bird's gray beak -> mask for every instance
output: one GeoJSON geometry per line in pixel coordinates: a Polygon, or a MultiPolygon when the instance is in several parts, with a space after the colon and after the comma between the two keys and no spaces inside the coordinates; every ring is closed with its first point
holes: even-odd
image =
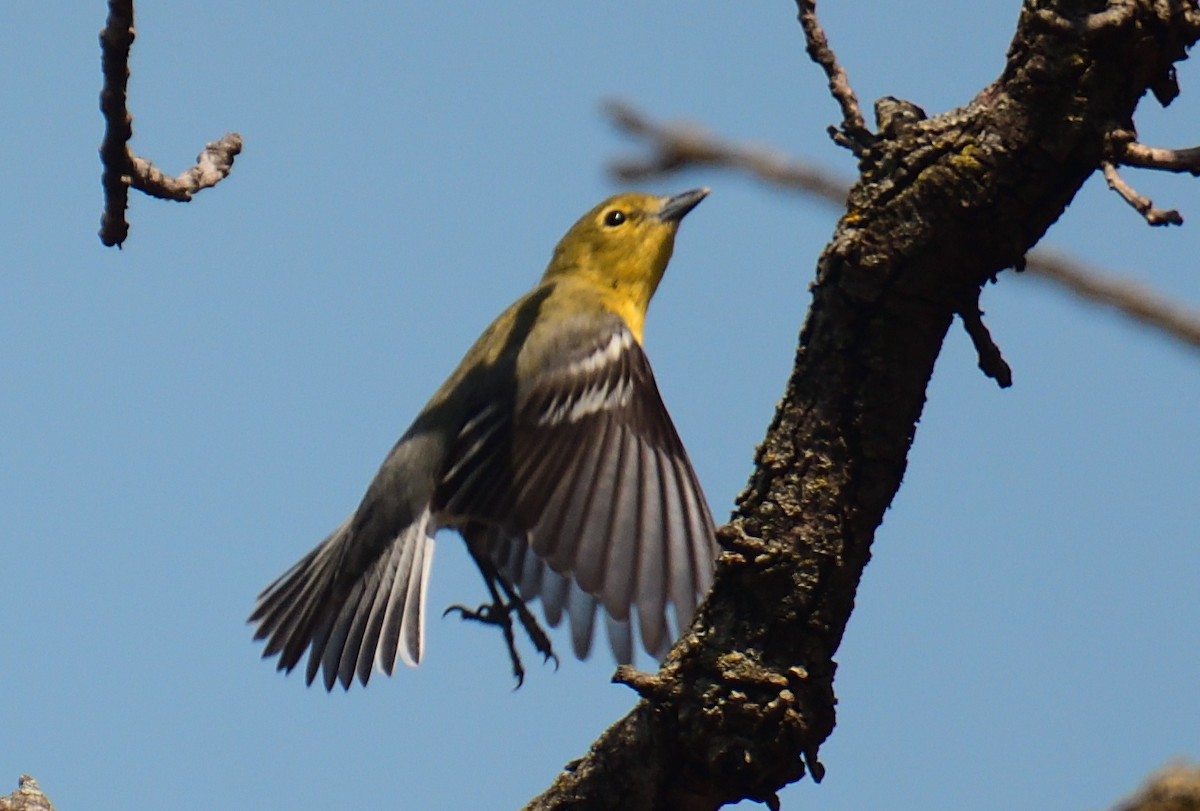
{"type": "Polygon", "coordinates": [[[698,188],[681,193],[668,199],[658,213],[658,218],[665,222],[678,222],[707,196],[710,190],[706,188],[698,188]]]}

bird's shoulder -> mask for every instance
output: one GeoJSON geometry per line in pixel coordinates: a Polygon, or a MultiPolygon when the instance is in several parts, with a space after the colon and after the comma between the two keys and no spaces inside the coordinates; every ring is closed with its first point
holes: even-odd
{"type": "Polygon", "coordinates": [[[568,377],[588,373],[620,359],[621,351],[632,349],[640,353],[640,347],[623,318],[608,307],[595,292],[587,288],[578,289],[559,283],[549,287],[544,305],[546,315],[538,321],[522,345],[518,359],[518,376],[523,379],[532,380],[548,375],[568,377]]]}
{"type": "Polygon", "coordinates": [[[648,396],[657,402],[658,396],[649,363],[640,344],[624,319],[593,298],[589,300],[590,291],[573,291],[557,285],[545,302],[552,309],[523,342],[516,364],[515,417],[520,424],[547,426],[598,414],[623,412],[633,399],[648,396]],[[558,295],[566,296],[568,300],[556,301],[558,295]]]}

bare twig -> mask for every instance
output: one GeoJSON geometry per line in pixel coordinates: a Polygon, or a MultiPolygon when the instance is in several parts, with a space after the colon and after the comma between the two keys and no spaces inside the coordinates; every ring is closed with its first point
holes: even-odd
{"type": "Polygon", "coordinates": [[[100,150],[105,205],[100,232],[101,242],[107,246],[121,245],[128,235],[128,224],[125,217],[130,160],[127,144],[132,135],[131,118],[127,109],[128,56],[134,37],[132,0],[110,0],[106,27],[100,32],[103,84],[100,96],[101,108],[106,124],[106,129],[100,150]]]}
{"type": "Polygon", "coordinates": [[[989,377],[995,380],[1001,388],[1011,387],[1013,381],[1011,368],[1003,357],[999,348],[995,343],[982,319],[983,314],[976,301],[958,311],[966,331],[970,337],[977,352],[979,368],[989,377]]]}
{"type": "Polygon", "coordinates": [[[849,83],[847,74],[838,61],[829,46],[827,38],[816,17],[816,0],[797,0],[799,19],[805,35],[807,52],[812,60],[822,67],[828,79],[831,93],[842,109],[843,121],[840,129],[831,127],[827,130],[835,142],[858,155],[875,142],[876,138],[867,128],[858,100],[849,83]]]}
{"type": "Polygon", "coordinates": [[[652,151],[646,159],[622,159],[611,164],[610,169],[622,181],[637,181],[669,174],[691,166],[701,165],[734,169],[746,172],[764,182],[790,189],[800,189],[837,205],[844,205],[849,184],[840,176],[760,146],[736,144],[718,139],[697,125],[683,124],[661,124],[651,121],[628,104],[613,101],[605,103],[604,110],[618,128],[626,133],[645,140],[652,151]]]}
{"type": "Polygon", "coordinates": [[[1183,218],[1176,209],[1165,210],[1154,207],[1152,201],[1134,190],[1120,175],[1115,164],[1109,161],[1103,161],[1102,166],[1103,174],[1110,188],[1120,196],[1144,217],[1148,224],[1153,226],[1168,225],[1183,225],[1183,218]]]}
{"type": "Polygon", "coordinates": [[[1068,257],[1049,251],[1041,250],[1030,254],[1027,266],[1032,276],[1052,282],[1087,300],[1116,309],[1132,319],[1157,330],[1196,349],[1200,349],[1200,313],[1181,307],[1152,291],[1126,280],[1110,276],[1068,257]]]}
{"type": "Polygon", "coordinates": [[[166,176],[149,161],[134,155],[127,144],[132,136],[132,120],[127,104],[128,61],[130,48],[135,38],[133,0],[109,0],[109,12],[105,28],[100,32],[103,84],[100,97],[106,129],[100,150],[105,205],[99,235],[103,245],[120,247],[128,235],[129,225],[125,217],[130,186],[154,197],[186,202],[199,190],[213,186],[229,174],[235,157],[242,149],[242,139],[237,133],[229,133],[219,140],[208,144],[198,157],[196,165],[174,178],[166,176]]]}
{"type": "Polygon", "coordinates": [[[132,157],[133,167],[130,180],[133,187],[153,197],[186,202],[198,191],[215,185],[230,173],[235,156],[241,152],[242,138],[236,133],[227,133],[222,139],[207,144],[204,151],[198,155],[196,164],[175,178],[168,177],[149,161],[136,156],[132,157]]]}
{"type": "Polygon", "coordinates": [[[1125,165],[1182,173],[1186,172],[1200,177],[1200,147],[1181,149],[1171,149],[1150,147],[1132,141],[1125,148],[1120,162],[1125,165]]]}
{"type": "Polygon", "coordinates": [[[619,665],[612,678],[613,683],[623,684],[631,688],[642,697],[653,702],[658,701],[673,700],[676,696],[671,691],[676,687],[653,674],[641,672],[630,665],[619,665]]]}
{"type": "MultiPolygon", "coordinates": [[[[701,166],[716,167],[743,171],[769,184],[791,190],[798,190],[839,208],[845,205],[849,181],[838,175],[763,147],[726,141],[695,125],[655,123],[625,103],[608,103],[606,109],[618,129],[647,143],[652,155],[645,160],[625,159],[616,163],[612,170],[622,180],[645,179],[701,166]]],[[[1027,256],[1027,275],[1052,282],[1073,292],[1086,300],[1112,308],[1141,323],[1200,350],[1200,313],[1189,311],[1142,287],[1107,275],[1095,268],[1053,252],[1038,249],[1027,256]]]]}
{"type": "Polygon", "coordinates": [[[1124,128],[1116,127],[1109,132],[1105,149],[1110,160],[1117,164],[1159,170],[1200,175],[1200,147],[1179,150],[1150,147],[1137,142],[1135,133],[1124,128]]]}

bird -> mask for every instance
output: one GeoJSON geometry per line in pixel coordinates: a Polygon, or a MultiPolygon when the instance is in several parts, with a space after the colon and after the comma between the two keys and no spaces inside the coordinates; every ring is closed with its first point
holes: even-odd
{"type": "Polygon", "coordinates": [[[713,578],[717,548],[713,520],[696,474],[663,402],[642,344],[647,309],[668,265],[680,223],[710,192],[700,187],[670,197],[628,192],[608,198],[583,215],[559,241],[540,281],[489,325],[386,456],[355,511],[311,551],[261,592],[249,620],[267,658],[278,657],[277,670],[290,673],[309,652],[304,681],[310,686],[320,671],[325,690],[367,683],[375,669],[392,676],[398,660],[415,668],[424,656],[426,594],[437,531],[446,528],[460,532],[492,598],[474,611],[458,604],[445,612],[502,627],[518,688],[525,677],[511,628],[514,613],[543,659],[558,661],[550,642],[525,604],[538,600],[552,628],[568,617],[573,653],[582,660],[590,653],[597,614],[603,616],[614,657],[620,664],[633,662],[635,615],[643,649],[661,659],[673,638],[667,617],[669,608],[679,631],[687,626],[713,578]]]}

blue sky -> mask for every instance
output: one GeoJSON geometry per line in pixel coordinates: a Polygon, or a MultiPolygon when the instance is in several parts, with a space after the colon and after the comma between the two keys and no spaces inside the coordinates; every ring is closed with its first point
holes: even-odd
{"type": "MultiPolygon", "coordinates": [[[[730,137],[760,142],[849,173],[853,161],[823,134],[838,112],[805,54],[793,3],[507,4],[357,3],[141,3],[130,87],[136,150],[174,174],[209,140],[236,129],[247,143],[230,180],[186,206],[132,197],[130,239],[121,253],[99,245],[99,30],[105,4],[49,0],[0,10],[0,61],[9,116],[0,217],[7,227],[0,313],[0,637],[6,654],[0,698],[0,794],[31,772],[62,811],[125,809],[131,792],[165,811],[221,801],[234,808],[517,808],[634,703],[605,658],[532,669],[517,693],[497,634],[434,616],[424,665],[346,694],[325,695],[263,662],[244,622],[257,592],[350,512],[387,449],[489,319],[536,280],[556,240],[578,215],[617,189],[603,167],[631,147],[602,120],[600,101],[619,97],[658,117],[695,119],[730,137]]],[[[978,372],[969,341],[956,325],[939,362],[904,485],[882,526],[838,660],[839,726],[820,753],[829,773],[820,787],[806,780],[782,794],[789,809],[1106,807],[1172,756],[1200,757],[1200,544],[1199,358],[1191,351],[1034,281],[1006,274],[983,298],[989,326],[1015,371],[1015,387],[1003,392],[978,372]]],[[[714,170],[643,187],[661,193],[707,184],[714,192],[683,225],[673,263],[649,316],[646,344],[661,388],[719,520],[728,515],[788,372],[816,258],[835,224],[834,211],[714,170]]],[[[908,98],[934,113],[964,103],[999,72],[1019,3],[871,2],[822,6],[820,14],[866,108],[882,94],[908,98]]],[[[1045,241],[1200,309],[1197,226],[1151,230],[1094,177],[1045,241]]],[[[1147,143],[1187,147],[1200,129],[1200,71],[1181,65],[1182,97],[1165,113],[1146,101],[1138,124],[1147,143]]],[[[483,584],[454,536],[440,536],[430,607],[482,600],[483,584]]],[[[1127,177],[1157,202],[1200,222],[1196,180],[1138,172],[1127,177]]]]}

